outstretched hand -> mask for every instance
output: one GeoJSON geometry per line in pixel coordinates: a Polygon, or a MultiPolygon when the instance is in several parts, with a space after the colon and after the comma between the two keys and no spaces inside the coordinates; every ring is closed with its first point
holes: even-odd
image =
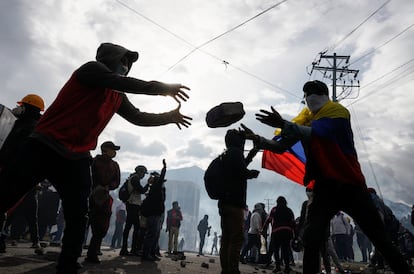
{"type": "Polygon", "coordinates": [[[266,110],[261,109],[260,112],[255,114],[256,115],[256,119],[263,123],[273,127],[279,128],[283,128],[284,124],[284,121],[280,114],[272,107],[271,108],[271,112],[266,110]]]}
{"type": "Polygon", "coordinates": [[[249,128],[242,123],[241,122],[241,127],[242,127],[245,138],[245,139],[252,140],[257,140],[258,136],[249,128]]]}
{"type": "Polygon", "coordinates": [[[180,100],[185,101],[189,98],[188,94],[183,90],[191,90],[188,87],[180,84],[167,84],[168,86],[168,88],[164,94],[173,97],[179,104],[180,102],[180,100]]]}
{"type": "Polygon", "coordinates": [[[179,106],[170,113],[172,114],[171,116],[172,122],[176,124],[179,129],[181,130],[181,126],[187,127],[188,128],[191,124],[191,122],[189,122],[193,119],[191,117],[187,116],[181,114],[180,111],[181,104],[179,102],[179,106]]]}

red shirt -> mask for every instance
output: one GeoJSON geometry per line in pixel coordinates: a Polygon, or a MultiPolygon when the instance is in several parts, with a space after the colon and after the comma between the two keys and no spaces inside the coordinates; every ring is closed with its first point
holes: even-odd
{"type": "Polygon", "coordinates": [[[70,153],[81,153],[88,152],[96,148],[98,137],[118,109],[122,102],[122,94],[112,89],[96,87],[89,87],[81,84],[76,78],[76,70],[71,77],[61,90],[53,103],[46,111],[36,126],[35,131],[44,137],[58,142],[61,145],[70,153]]]}

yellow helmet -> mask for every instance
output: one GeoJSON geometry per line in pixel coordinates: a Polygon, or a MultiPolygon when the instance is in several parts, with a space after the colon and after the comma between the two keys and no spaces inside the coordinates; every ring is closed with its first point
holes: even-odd
{"type": "Polygon", "coordinates": [[[29,94],[27,95],[20,101],[16,103],[20,105],[24,103],[25,103],[33,106],[40,109],[42,111],[44,111],[44,103],[43,99],[39,96],[35,94],[29,94]]]}

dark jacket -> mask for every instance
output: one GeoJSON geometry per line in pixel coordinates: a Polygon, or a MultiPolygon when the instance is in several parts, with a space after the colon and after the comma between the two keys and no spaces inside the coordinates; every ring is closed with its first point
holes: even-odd
{"type": "Polygon", "coordinates": [[[33,131],[37,123],[41,116],[40,114],[40,110],[32,107],[26,104],[25,108],[25,112],[16,120],[14,125],[12,129],[4,142],[4,143],[0,150],[0,167],[4,167],[13,161],[13,159],[19,150],[25,142],[27,138],[33,131]]]}
{"type": "Polygon", "coordinates": [[[247,164],[244,155],[244,150],[245,138],[236,130],[229,130],[227,133],[225,138],[227,150],[224,154],[223,159],[225,170],[224,174],[226,185],[225,183],[226,197],[219,200],[219,206],[224,205],[230,205],[242,208],[245,208],[246,204],[247,180],[253,177],[251,171],[247,168],[247,164]]]}
{"type": "Polygon", "coordinates": [[[153,216],[160,216],[164,213],[165,209],[165,189],[164,184],[165,180],[164,180],[166,169],[163,167],[160,177],[156,177],[156,180],[151,185],[147,196],[142,203],[141,208],[142,215],[146,217],[153,216]]]}
{"type": "Polygon", "coordinates": [[[117,162],[112,160],[112,158],[104,154],[102,155],[97,155],[94,159],[92,165],[92,170],[93,188],[99,185],[104,187],[108,187],[108,190],[113,190],[117,188],[120,184],[120,170],[119,166],[117,162]]]}
{"type": "Polygon", "coordinates": [[[204,218],[201,221],[200,219],[199,225],[198,223],[197,229],[199,232],[199,233],[203,235],[206,234],[209,229],[208,220],[204,218]]]}
{"type": "Polygon", "coordinates": [[[289,207],[282,205],[278,205],[275,207],[273,207],[269,215],[264,224],[264,226],[265,226],[270,223],[271,223],[272,227],[272,233],[274,233],[280,230],[289,230],[293,232],[295,231],[295,224],[294,215],[292,211],[289,207]]]}

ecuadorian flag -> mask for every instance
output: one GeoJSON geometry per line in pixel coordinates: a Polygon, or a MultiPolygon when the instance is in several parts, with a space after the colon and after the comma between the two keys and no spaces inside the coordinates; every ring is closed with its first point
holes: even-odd
{"type": "MultiPolygon", "coordinates": [[[[301,185],[307,185],[317,179],[334,180],[349,183],[361,185],[366,183],[359,164],[354,146],[353,137],[350,121],[350,115],[347,109],[338,103],[328,101],[316,114],[312,114],[306,107],[291,121],[301,125],[312,126],[312,132],[307,160],[301,143],[299,142],[282,154],[277,154],[266,150],[263,152],[262,167],[276,172],[301,185]]],[[[276,130],[274,140],[281,138],[276,130]]]]}

